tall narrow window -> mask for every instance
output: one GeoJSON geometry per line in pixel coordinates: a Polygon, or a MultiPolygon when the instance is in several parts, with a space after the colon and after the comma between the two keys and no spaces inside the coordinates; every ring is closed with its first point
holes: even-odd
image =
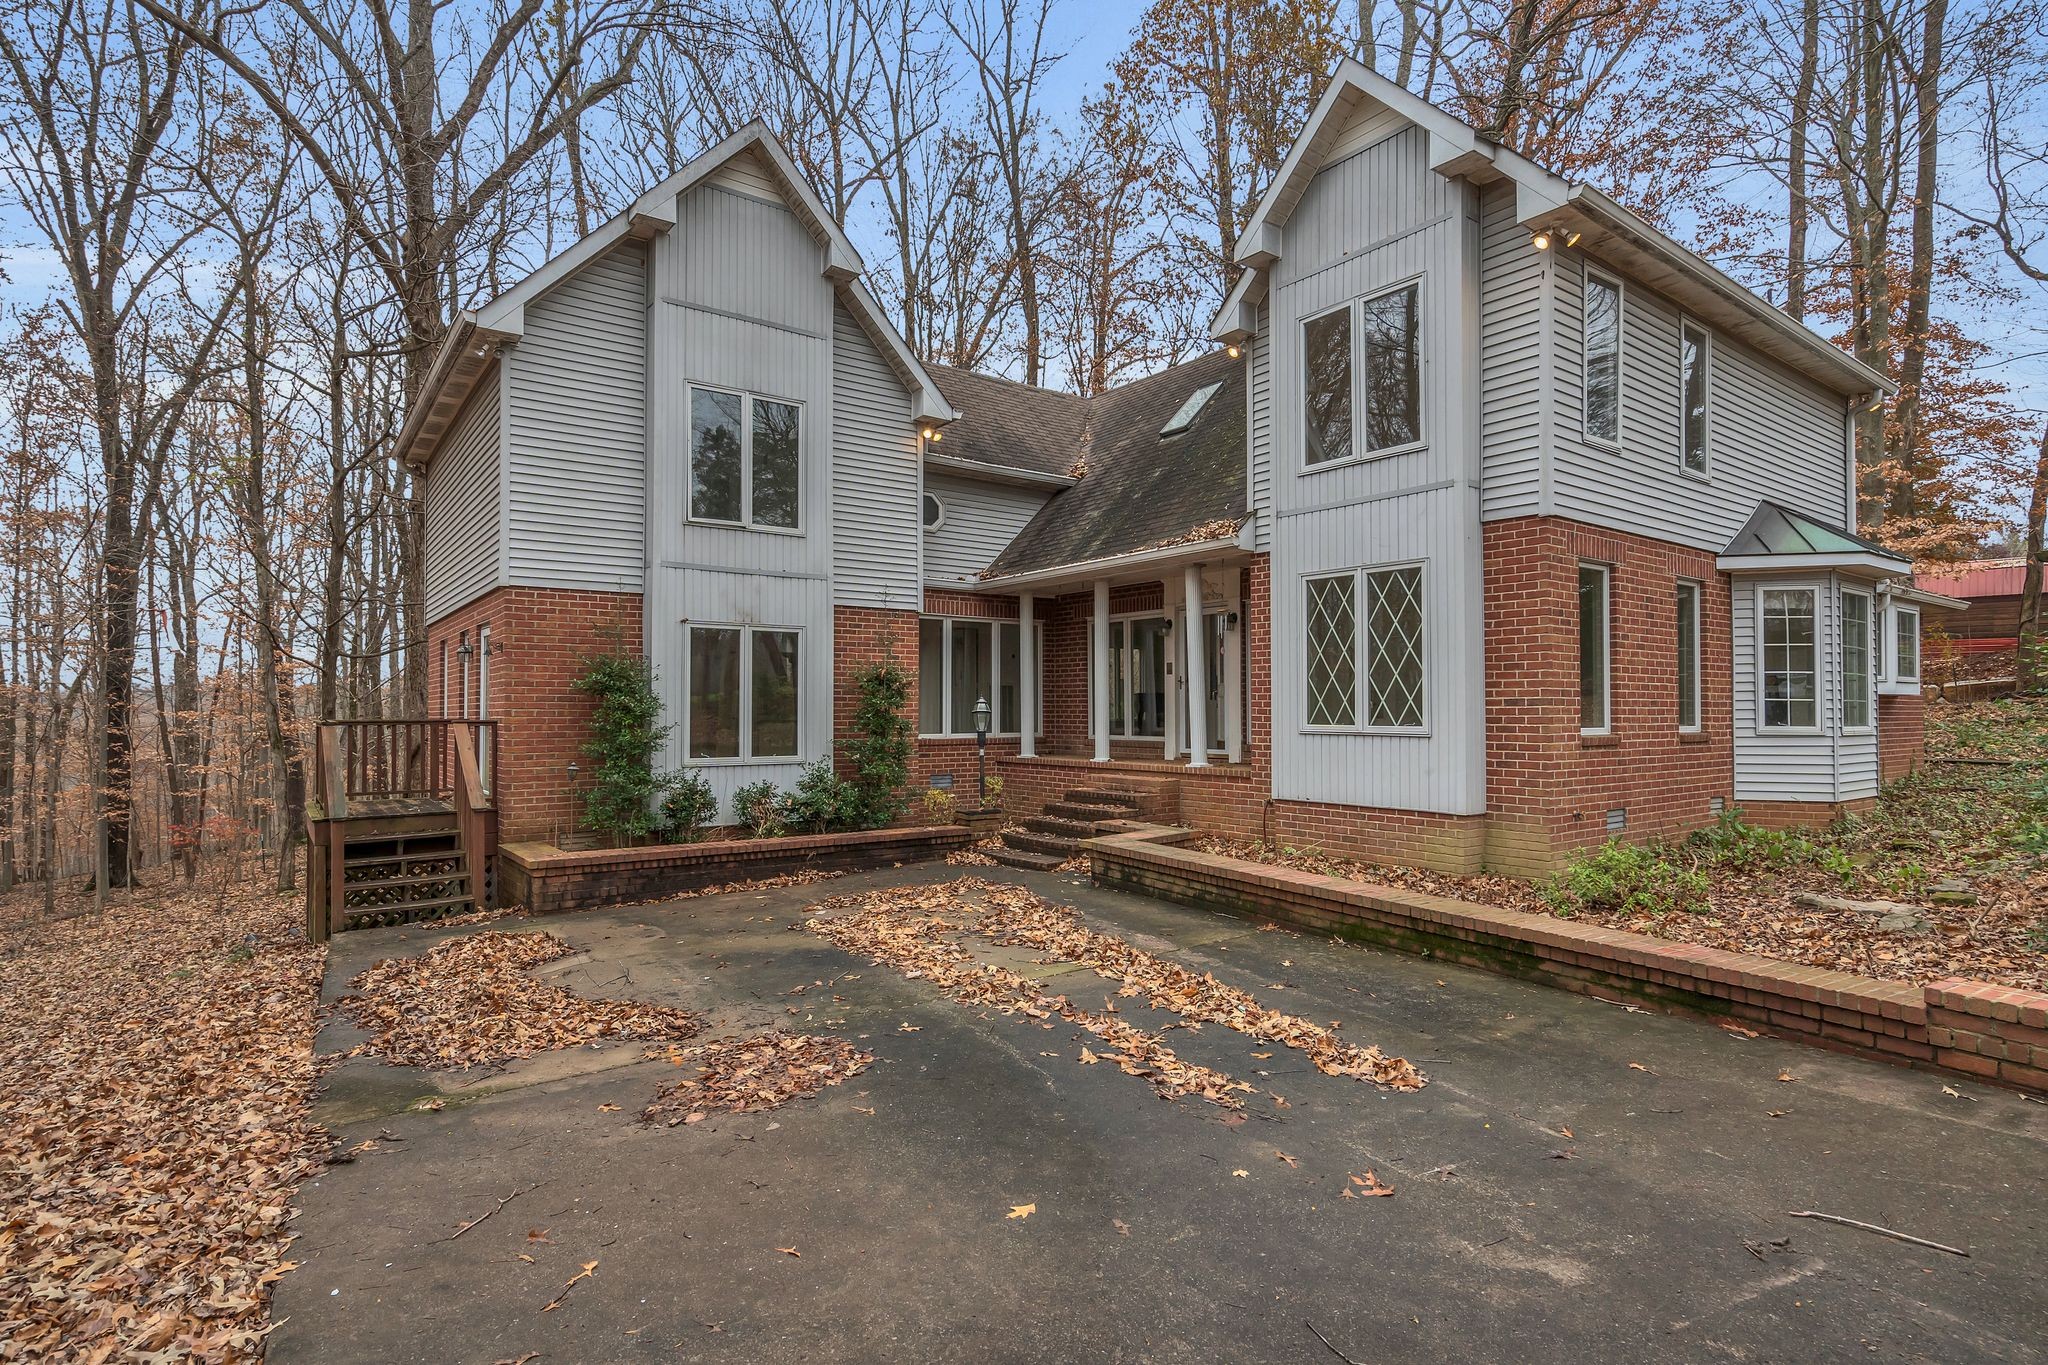
{"type": "Polygon", "coordinates": [[[1843,626],[1842,669],[1842,724],[1845,729],[1864,729],[1870,726],[1873,701],[1872,652],[1872,599],[1864,592],[1845,591],[1842,598],[1843,626]]]}
{"type": "Polygon", "coordinates": [[[1581,732],[1588,734],[1602,734],[1610,730],[1609,626],[1610,571],[1604,566],[1581,564],[1578,573],[1578,613],[1581,732]]]}
{"type": "Polygon", "coordinates": [[[1680,358],[1681,458],[1683,467],[1690,472],[1704,475],[1709,472],[1709,387],[1710,339],[1704,330],[1688,322],[1681,325],[1680,358]]]}
{"type": "Polygon", "coordinates": [[[1419,286],[1412,285],[1364,302],[1364,324],[1366,395],[1366,450],[1370,452],[1413,444],[1421,439],[1419,328],[1419,286]]]}
{"type": "Polygon", "coordinates": [[[1620,424],[1622,347],[1622,296],[1620,284],[1588,273],[1584,288],[1584,425],[1587,438],[1608,444],[1620,444],[1620,424]]]}
{"type": "Polygon", "coordinates": [[[487,719],[490,715],[491,653],[490,628],[487,623],[480,626],[478,645],[479,671],[478,702],[476,716],[480,719],[487,719]]]}
{"type": "Polygon", "coordinates": [[[752,407],[751,455],[752,523],[791,530],[798,527],[799,455],[799,409],[795,404],[756,398],[752,407]]]}
{"type": "Polygon", "coordinates": [[[1423,621],[1422,570],[1418,566],[1367,573],[1367,724],[1374,727],[1411,728],[1424,724],[1423,692],[1424,668],[1422,644],[1423,621]]]}
{"type": "Polygon", "coordinates": [[[750,741],[752,758],[798,756],[799,631],[758,629],[752,631],[750,741]]]}
{"type": "Polygon", "coordinates": [[[977,701],[988,700],[993,706],[990,649],[991,622],[956,620],[951,623],[950,667],[951,674],[950,733],[970,736],[975,733],[974,713],[977,701]]]}
{"type": "Polygon", "coordinates": [[[1812,729],[1818,727],[1816,619],[1817,592],[1813,589],[1767,589],[1761,593],[1762,686],[1763,726],[1768,729],[1812,729]]]}
{"type": "Polygon", "coordinates": [[[698,519],[740,523],[744,518],[741,438],[743,405],[740,395],[702,388],[691,389],[691,516],[698,519]]]}
{"type": "Polygon", "coordinates": [[[919,640],[919,733],[926,735],[945,734],[946,707],[945,702],[946,670],[945,638],[946,623],[943,619],[927,618],[920,621],[919,640]]]}
{"type": "Polygon", "coordinates": [[[1306,463],[1311,465],[1346,459],[1353,453],[1352,412],[1353,398],[1351,310],[1348,306],[1307,321],[1302,328],[1306,379],[1306,463]]]}
{"type": "Polygon", "coordinates": [[[997,623],[997,650],[995,715],[993,725],[996,731],[1004,733],[1019,733],[1021,709],[1021,631],[1018,622],[997,623]]]}
{"type": "Polygon", "coordinates": [[[1357,722],[1357,623],[1354,574],[1306,580],[1305,674],[1307,693],[1306,723],[1318,727],[1350,727],[1357,722]]]}
{"type": "Polygon", "coordinates": [[[1678,728],[1683,732],[1700,730],[1700,693],[1701,589],[1697,583],[1681,581],[1676,586],[1677,685],[1678,728]]]}
{"type": "Polygon", "coordinates": [[[738,759],[741,752],[741,629],[734,627],[693,627],[690,632],[689,687],[689,757],[693,759],[738,759]]]}
{"type": "Polygon", "coordinates": [[[1893,681],[1910,683],[1919,681],[1920,672],[1920,618],[1917,608],[1897,607],[1894,611],[1895,635],[1893,681]]]}

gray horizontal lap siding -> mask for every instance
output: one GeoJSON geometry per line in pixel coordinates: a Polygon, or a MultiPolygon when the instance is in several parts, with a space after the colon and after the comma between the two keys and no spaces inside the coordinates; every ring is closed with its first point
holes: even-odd
{"type": "Polygon", "coordinates": [[[498,583],[501,540],[499,523],[502,417],[499,400],[499,371],[494,367],[476,387],[430,466],[426,482],[424,511],[426,616],[431,623],[487,592],[498,583]]]}
{"type": "Polygon", "coordinates": [[[647,364],[645,252],[635,243],[622,246],[584,268],[526,309],[525,333],[506,359],[510,457],[505,503],[507,581],[517,585],[627,591],[641,589],[644,560],[643,518],[647,364]]]}
{"type": "Polygon", "coordinates": [[[943,525],[924,534],[925,583],[932,586],[969,583],[1001,553],[1047,501],[1047,493],[947,474],[927,473],[924,491],[939,497],[944,507],[943,525]]]}
{"type": "Polygon", "coordinates": [[[1504,183],[1484,192],[1480,250],[1482,509],[1488,519],[1537,514],[1541,510],[1545,387],[1545,259],[1531,248],[1529,233],[1516,222],[1514,187],[1504,183]]]}
{"type": "Polygon", "coordinates": [[[832,375],[834,438],[832,518],[834,603],[915,611],[923,602],[916,547],[921,531],[919,491],[920,442],[911,419],[908,394],[866,333],[843,307],[834,307],[832,375]]]}
{"type": "Polygon", "coordinates": [[[1737,577],[1733,594],[1735,801],[1844,801],[1874,795],[1879,788],[1878,751],[1874,706],[1872,727],[1860,733],[1843,732],[1841,657],[1843,582],[1829,575],[1737,577]],[[1756,609],[1759,587],[1813,588],[1817,594],[1820,679],[1818,684],[1820,732],[1816,734],[1771,732],[1761,729],[1759,641],[1756,609]]]}
{"type": "Polygon", "coordinates": [[[1260,305],[1258,329],[1250,341],[1248,355],[1248,446],[1247,510],[1252,517],[1253,549],[1264,552],[1271,549],[1273,512],[1273,466],[1272,462],[1273,412],[1271,325],[1270,306],[1260,305]]]}

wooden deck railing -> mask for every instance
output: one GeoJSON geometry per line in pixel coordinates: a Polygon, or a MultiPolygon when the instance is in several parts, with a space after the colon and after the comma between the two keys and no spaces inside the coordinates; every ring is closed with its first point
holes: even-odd
{"type": "Polygon", "coordinates": [[[326,818],[345,818],[354,799],[405,798],[455,800],[460,779],[457,752],[457,735],[467,740],[477,762],[479,787],[488,803],[495,756],[496,724],[493,720],[424,720],[328,721],[319,725],[314,790],[323,802],[326,818]]]}

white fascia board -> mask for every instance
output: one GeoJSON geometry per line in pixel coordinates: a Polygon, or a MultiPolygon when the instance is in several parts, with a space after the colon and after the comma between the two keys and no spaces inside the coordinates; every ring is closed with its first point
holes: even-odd
{"type": "Polygon", "coordinates": [[[1717,568],[1732,573],[1780,573],[1785,574],[1824,573],[1834,571],[1863,572],[1881,576],[1901,573],[1910,567],[1905,560],[1869,552],[1839,554],[1727,555],[1717,556],[1717,568]]]}
{"type": "Polygon", "coordinates": [[[1886,586],[1885,590],[1888,596],[1895,600],[1912,604],[1956,611],[1968,610],[1971,604],[1970,600],[1944,595],[1904,583],[1895,582],[1886,586]]]}
{"type": "Polygon", "coordinates": [[[1268,276],[1263,269],[1245,269],[1210,323],[1209,337],[1223,344],[1237,344],[1248,340],[1257,330],[1257,308],[1267,292],[1268,276]]]}
{"type": "Polygon", "coordinates": [[[1056,491],[1076,485],[1081,480],[1069,475],[1061,475],[996,465],[932,452],[928,449],[923,462],[927,471],[998,484],[1056,491]]]}
{"type": "Polygon", "coordinates": [[[957,419],[960,414],[952,407],[923,365],[883,312],[880,305],[858,280],[850,279],[837,283],[839,296],[862,329],[883,352],[884,356],[910,393],[913,423],[943,425],[957,419]]]}
{"type": "Polygon", "coordinates": [[[1119,578],[1140,571],[1159,570],[1215,558],[1219,552],[1234,553],[1247,547],[1242,526],[1237,535],[1126,553],[982,580],[967,586],[973,591],[1009,592],[1034,586],[1119,578]]]}

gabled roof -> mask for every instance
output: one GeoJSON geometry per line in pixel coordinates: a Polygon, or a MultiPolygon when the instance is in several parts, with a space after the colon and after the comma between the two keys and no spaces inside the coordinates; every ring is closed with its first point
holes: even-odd
{"type": "Polygon", "coordinates": [[[1430,164],[1440,175],[1465,177],[1480,186],[1505,181],[1516,187],[1517,220],[1525,226],[1581,235],[1580,245],[1669,296],[1692,313],[1844,395],[1890,393],[1893,382],[1789,316],[1595,188],[1571,182],[1505,146],[1485,138],[1460,119],[1351,59],[1343,60],[1240,237],[1234,262],[1247,268],[1211,324],[1211,337],[1224,342],[1244,341],[1255,327],[1251,307],[1265,294],[1267,269],[1284,254],[1286,224],[1348,121],[1362,110],[1383,109],[1425,130],[1430,140],[1430,164]]]}
{"type": "MultiPolygon", "coordinates": [[[[1086,408],[1083,440],[1065,453],[1066,463],[1083,460],[1087,473],[1075,486],[1054,495],[986,570],[984,579],[995,580],[1151,550],[1233,538],[1246,517],[1246,383],[1244,362],[1217,351],[1083,401],[1056,394],[1063,404],[1043,403],[1039,410],[1050,416],[1076,401],[1086,408]],[[1196,391],[1212,385],[1219,386],[1182,430],[1167,436],[1160,431],[1196,391]]],[[[978,414],[963,398],[962,428],[973,425],[978,414]]],[[[1053,452],[1044,448],[1033,457],[1048,460],[1053,452]]]]}
{"type": "Polygon", "coordinates": [[[751,156],[781,188],[789,208],[825,252],[824,275],[833,282],[840,299],[875,344],[912,396],[912,421],[944,424],[955,416],[930,376],[859,280],[866,268],[860,254],[818,196],[810,188],[777,138],[758,119],[717,144],[642,194],[630,206],[535,269],[509,289],[476,310],[462,312],[437,351],[426,382],[401,431],[396,447],[400,460],[416,466],[425,464],[501,344],[523,336],[526,307],[588,264],[627,240],[652,238],[675,227],[677,197],[738,157],[751,156]]]}
{"type": "Polygon", "coordinates": [[[1861,568],[1883,573],[1911,573],[1911,560],[1883,545],[1771,501],[1763,499],[1743,527],[1720,553],[1719,567],[1730,570],[1861,568]]]}

